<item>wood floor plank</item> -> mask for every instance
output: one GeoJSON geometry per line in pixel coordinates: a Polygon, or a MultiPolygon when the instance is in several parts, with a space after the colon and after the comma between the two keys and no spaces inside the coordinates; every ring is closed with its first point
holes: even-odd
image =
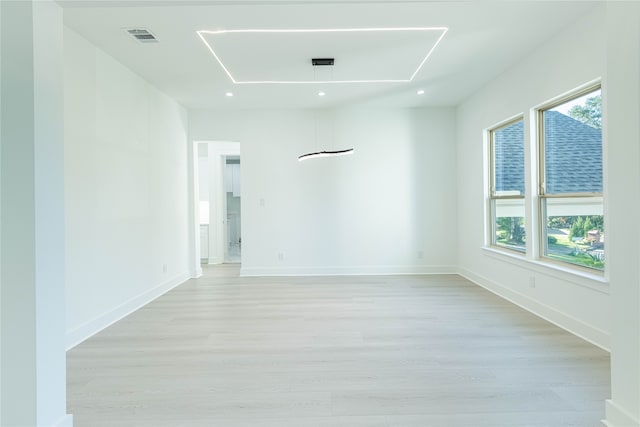
{"type": "Polygon", "coordinates": [[[68,411],[74,414],[76,426],[202,426],[301,427],[520,426],[596,426],[604,416],[604,400],[609,398],[609,354],[455,275],[428,276],[239,278],[237,266],[218,267],[205,266],[203,278],[187,282],[68,352],[68,411]]]}

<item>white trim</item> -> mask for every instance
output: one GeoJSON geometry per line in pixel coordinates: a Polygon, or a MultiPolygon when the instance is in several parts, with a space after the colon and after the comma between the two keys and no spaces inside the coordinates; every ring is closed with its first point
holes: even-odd
{"type": "Polygon", "coordinates": [[[598,77],[563,93],[534,106],[531,110],[535,112],[536,116],[538,111],[552,109],[572,99],[580,97],[580,96],[588,93],[592,90],[596,90],[598,88],[602,88],[602,77],[598,77]]]}
{"type": "Polygon", "coordinates": [[[605,402],[606,410],[606,420],[602,421],[605,426],[612,427],[640,427],[640,420],[636,419],[629,413],[623,409],[612,400],[608,398],[605,402]]]}
{"type": "Polygon", "coordinates": [[[545,304],[535,300],[528,296],[513,290],[495,282],[487,278],[474,273],[462,267],[458,273],[462,276],[480,286],[501,297],[575,335],[603,349],[610,352],[610,336],[607,332],[591,326],[576,318],[545,304]]]}
{"type": "Polygon", "coordinates": [[[446,266],[367,266],[345,267],[269,267],[241,268],[240,277],[280,276],[318,276],[381,275],[414,275],[437,274],[457,274],[457,268],[453,266],[444,265],[446,266]]]}
{"type": "Polygon", "coordinates": [[[189,279],[190,275],[185,272],[123,303],[114,309],[97,317],[66,333],[66,349],[67,351],[135,311],[156,299],[189,279]]]}
{"type": "Polygon", "coordinates": [[[238,141],[217,140],[201,139],[196,140],[192,140],[194,144],[215,144],[207,146],[211,153],[212,152],[221,155],[240,155],[240,142],[238,141]]]}
{"type": "Polygon", "coordinates": [[[498,260],[506,262],[531,271],[551,277],[569,282],[601,293],[610,294],[610,288],[609,283],[604,276],[596,273],[590,273],[576,268],[572,268],[560,263],[556,263],[534,260],[527,258],[524,254],[506,249],[501,249],[494,247],[483,247],[484,254],[498,260]]]}
{"type": "Polygon", "coordinates": [[[71,414],[67,414],[60,418],[54,425],[53,423],[53,427],[73,427],[73,415],[71,414]]]}

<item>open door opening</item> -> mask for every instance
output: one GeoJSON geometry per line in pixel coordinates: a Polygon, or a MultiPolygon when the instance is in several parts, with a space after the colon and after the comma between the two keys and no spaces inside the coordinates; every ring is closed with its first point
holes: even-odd
{"type": "Polygon", "coordinates": [[[226,220],[226,240],[225,263],[241,263],[241,246],[242,242],[241,225],[241,192],[240,169],[240,156],[226,156],[225,166],[226,220]]]}
{"type": "Polygon", "coordinates": [[[195,173],[194,206],[197,212],[198,223],[194,245],[200,264],[240,263],[242,240],[241,229],[240,156],[240,143],[226,142],[207,142],[195,142],[194,169],[195,173]]]}

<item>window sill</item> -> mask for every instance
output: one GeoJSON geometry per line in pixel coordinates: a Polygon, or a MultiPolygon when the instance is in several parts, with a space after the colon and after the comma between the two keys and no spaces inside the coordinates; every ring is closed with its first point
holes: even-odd
{"type": "Polygon", "coordinates": [[[609,294],[609,281],[602,275],[588,272],[541,260],[535,260],[526,258],[524,254],[517,253],[486,246],[482,248],[486,255],[492,258],[502,261],[510,263],[519,267],[525,268],[534,272],[565,281],[602,293],[609,294]]]}

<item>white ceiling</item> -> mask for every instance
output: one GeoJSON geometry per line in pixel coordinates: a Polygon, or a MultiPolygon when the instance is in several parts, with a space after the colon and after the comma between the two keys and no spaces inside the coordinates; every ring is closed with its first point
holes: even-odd
{"type": "Polygon", "coordinates": [[[446,28],[351,28],[347,29],[308,29],[201,31],[199,33],[203,41],[234,83],[243,84],[308,84],[323,85],[342,83],[370,83],[409,82],[415,77],[446,32],[446,28]],[[312,58],[332,58],[336,60],[333,66],[312,66],[312,58]]]}
{"type": "Polygon", "coordinates": [[[283,1],[260,0],[246,1],[105,1],[59,0],[64,9],[64,23],[188,108],[303,108],[336,106],[358,103],[386,106],[422,106],[455,105],[595,6],[598,2],[562,1],[317,1],[313,0],[283,1]],[[158,39],[159,43],[139,43],[124,30],[139,27],[149,29],[158,39]],[[335,67],[311,67],[311,57],[336,57],[335,67]],[[402,80],[398,82],[369,82],[337,83],[342,80],[402,80]],[[329,32],[307,31],[322,29],[370,29],[356,32],[334,31],[329,32]],[[437,45],[442,30],[416,30],[436,27],[449,29],[437,45]],[[414,29],[398,31],[378,31],[383,28],[414,29]],[[270,30],[255,32],[242,32],[236,30],[270,30]],[[319,90],[326,92],[324,98],[317,95],[319,90]],[[422,96],[415,93],[420,89],[426,91],[422,96]],[[231,91],[234,97],[224,96],[231,91]]]}

